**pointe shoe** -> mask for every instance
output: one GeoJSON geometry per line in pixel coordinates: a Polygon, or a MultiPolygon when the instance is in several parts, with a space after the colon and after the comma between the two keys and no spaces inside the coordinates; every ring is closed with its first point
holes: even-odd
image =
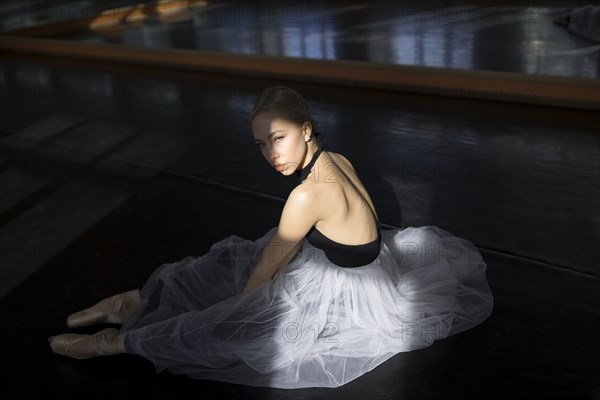
{"type": "Polygon", "coordinates": [[[49,340],[51,348],[54,353],[78,359],[84,359],[99,356],[119,354],[125,352],[123,341],[121,336],[119,330],[113,328],[109,328],[98,332],[93,335],[69,334],[63,334],[51,337],[49,340]]]}
{"type": "Polygon", "coordinates": [[[130,291],[115,295],[104,299],[93,306],[72,314],[67,319],[67,326],[71,328],[82,327],[102,323],[110,323],[121,324],[125,322],[130,315],[138,309],[141,304],[139,294],[139,290],[135,289],[130,291]]]}

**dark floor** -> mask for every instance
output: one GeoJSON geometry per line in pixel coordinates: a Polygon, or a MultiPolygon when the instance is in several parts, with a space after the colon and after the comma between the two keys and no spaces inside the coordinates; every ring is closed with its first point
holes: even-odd
{"type": "Polygon", "coordinates": [[[0,341],[7,344],[0,360],[3,381],[2,398],[159,398],[322,399],[600,399],[600,289],[598,284],[600,228],[600,139],[597,112],[329,86],[87,62],[0,54],[0,319],[3,323],[0,341]],[[384,228],[435,225],[476,243],[488,265],[488,279],[495,298],[494,314],[478,327],[435,343],[431,347],[397,355],[365,375],[337,389],[269,389],[194,380],[164,372],[156,374],[150,362],[129,354],[78,361],[51,354],[46,338],[66,331],[65,316],[106,296],[136,287],[160,264],[205,253],[214,242],[233,234],[254,240],[276,225],[286,196],[298,181],[274,172],[254,147],[246,119],[260,89],[273,84],[288,84],[305,95],[319,124],[327,148],[349,157],[374,201],[384,228]]]}
{"type": "Polygon", "coordinates": [[[66,331],[63,320],[70,313],[108,295],[139,285],[156,266],[194,254],[204,254],[213,242],[232,234],[255,239],[277,223],[283,200],[295,182],[275,174],[254,149],[245,119],[258,89],[276,82],[182,73],[155,72],[45,59],[30,60],[4,57],[0,65],[3,98],[0,149],[2,180],[0,231],[3,341],[12,344],[4,351],[3,370],[12,382],[28,377],[23,384],[8,391],[18,397],[24,391],[74,396],[98,395],[103,397],[126,390],[157,395],[193,393],[268,398],[330,397],[361,398],[376,392],[376,398],[441,398],[562,397],[598,398],[598,255],[599,143],[597,113],[456,99],[450,103],[442,98],[294,84],[309,99],[329,147],[350,157],[371,194],[383,224],[402,227],[433,224],[476,242],[488,263],[490,284],[497,302],[492,317],[474,330],[437,343],[430,348],[396,356],[370,373],[333,392],[321,389],[279,391],[193,381],[163,373],[157,376],[149,364],[130,355],[79,361],[52,355],[45,338],[66,331]]]}

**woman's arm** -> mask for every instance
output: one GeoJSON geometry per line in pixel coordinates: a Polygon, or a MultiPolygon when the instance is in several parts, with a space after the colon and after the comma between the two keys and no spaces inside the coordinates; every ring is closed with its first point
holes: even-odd
{"type": "Polygon", "coordinates": [[[283,240],[279,234],[275,234],[271,240],[266,246],[261,254],[253,271],[242,293],[245,294],[253,290],[259,286],[272,279],[279,269],[288,263],[298,251],[299,243],[295,243],[283,240]]]}
{"type": "Polygon", "coordinates": [[[283,209],[278,228],[275,234],[267,244],[263,250],[251,275],[242,293],[245,294],[272,279],[279,269],[288,263],[298,251],[302,240],[318,219],[318,213],[314,204],[314,195],[311,191],[297,186],[290,194],[283,209]]]}

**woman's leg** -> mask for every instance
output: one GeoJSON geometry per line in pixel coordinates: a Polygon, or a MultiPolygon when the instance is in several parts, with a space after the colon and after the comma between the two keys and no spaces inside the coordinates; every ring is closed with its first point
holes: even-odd
{"type": "Polygon", "coordinates": [[[141,307],[139,288],[129,291],[105,298],[91,307],[85,309],[72,314],[67,319],[67,325],[72,328],[92,325],[102,323],[112,323],[121,324],[125,322],[127,318],[141,307]]]}
{"type": "Polygon", "coordinates": [[[119,331],[114,328],[108,328],[91,335],[72,334],[70,333],[54,336],[49,339],[52,352],[77,359],[84,359],[104,355],[111,355],[125,353],[123,338],[119,331]]]}

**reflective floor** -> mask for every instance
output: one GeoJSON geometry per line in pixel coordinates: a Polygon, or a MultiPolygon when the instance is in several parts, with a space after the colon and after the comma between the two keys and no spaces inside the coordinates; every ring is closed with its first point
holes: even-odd
{"type": "Polygon", "coordinates": [[[161,13],[148,11],[143,15],[128,19],[121,9],[109,14],[118,24],[95,26],[75,32],[54,36],[61,39],[118,44],[156,48],[173,48],[246,54],[306,58],[322,60],[350,60],[392,64],[564,76],[600,78],[600,44],[571,34],[566,28],[553,23],[553,17],[567,13],[573,7],[588,2],[540,1],[524,5],[520,2],[489,3],[485,7],[472,2],[438,1],[415,2],[395,1],[370,2],[364,1],[330,2],[201,2],[177,12],[161,13]]]}
{"type": "Polygon", "coordinates": [[[463,399],[546,398],[598,398],[599,311],[598,270],[600,231],[600,139],[595,112],[276,81],[138,68],[77,61],[3,55],[0,59],[0,197],[0,317],[4,323],[0,340],[7,345],[3,353],[4,399],[58,395],[62,398],[108,398],[117,394],[157,398],[184,398],[200,394],[207,398],[298,398],[463,399]],[[253,240],[277,224],[285,197],[297,182],[272,171],[254,146],[246,118],[260,89],[275,83],[288,84],[307,96],[327,147],[350,158],[373,200],[384,227],[435,225],[475,242],[488,264],[488,278],[495,297],[494,313],[482,325],[418,351],[399,354],[364,376],[336,390],[306,389],[289,391],[251,388],[155,372],[150,362],[128,355],[78,361],[51,354],[46,338],[65,331],[65,316],[106,296],[138,286],[160,264],[207,252],[211,244],[232,234],[253,240]]]}

